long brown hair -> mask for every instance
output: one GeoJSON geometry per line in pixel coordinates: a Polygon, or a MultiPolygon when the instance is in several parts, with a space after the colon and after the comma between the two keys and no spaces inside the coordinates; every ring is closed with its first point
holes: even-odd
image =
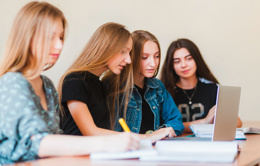
{"type": "MultiPolygon", "coordinates": [[[[136,80],[140,73],[140,65],[142,57],[143,49],[144,45],[146,41],[151,41],[155,42],[158,46],[159,52],[159,58],[160,56],[159,62],[161,59],[161,52],[160,45],[158,40],[154,35],[147,31],[142,30],[138,30],[133,32],[132,31],[133,45],[133,49],[134,47],[133,54],[134,58],[133,59],[133,70],[134,80],[136,80]]],[[[158,66],[158,67],[153,76],[154,77],[156,77],[159,71],[160,62],[158,66]]]]}
{"type": "Polygon", "coordinates": [[[48,56],[51,44],[51,38],[53,34],[54,29],[57,24],[57,21],[61,20],[63,24],[64,32],[67,22],[63,14],[59,9],[52,5],[48,3],[44,2],[30,2],[23,7],[17,14],[13,23],[13,25],[7,41],[4,53],[0,65],[0,76],[8,72],[21,72],[28,80],[33,79],[41,73],[45,66],[46,58],[48,56]]]}
{"type": "Polygon", "coordinates": [[[212,73],[207,65],[204,60],[198,48],[191,40],[182,38],[184,39],[179,39],[171,43],[167,51],[167,53],[162,69],[161,76],[161,80],[164,84],[166,88],[172,96],[174,99],[175,95],[175,90],[176,84],[180,79],[180,78],[176,73],[173,67],[174,63],[173,62],[173,56],[176,50],[180,49],[181,48],[186,48],[195,61],[197,68],[196,74],[197,78],[204,78],[215,83],[219,83],[218,81],[212,73]]]}
{"type": "MultiPolygon", "coordinates": [[[[66,76],[72,73],[86,71],[93,71],[107,66],[107,63],[118,53],[119,53],[129,40],[131,36],[130,32],[122,25],[117,23],[110,22],[105,24],[104,24],[97,29],[92,36],[88,42],[79,56],[61,78],[58,85],[58,90],[60,98],[60,104],[61,106],[62,92],[62,87],[64,83],[64,80],[66,76]]],[[[109,82],[108,82],[110,89],[108,96],[108,102],[110,113],[111,128],[113,129],[114,125],[114,119],[115,115],[114,112],[115,108],[115,104],[119,99],[119,93],[126,98],[125,103],[127,104],[129,100],[130,92],[131,87],[133,83],[132,69],[132,65],[128,65],[122,70],[120,75],[116,75],[109,71],[108,71],[103,78],[104,79],[109,77],[109,82]]],[[[61,112],[64,117],[64,111],[62,107],[61,112]]]]}

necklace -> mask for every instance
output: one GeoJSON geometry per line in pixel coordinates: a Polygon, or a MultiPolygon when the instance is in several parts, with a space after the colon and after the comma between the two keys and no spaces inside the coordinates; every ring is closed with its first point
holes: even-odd
{"type": "Polygon", "coordinates": [[[191,101],[195,93],[197,88],[197,83],[195,87],[195,88],[191,96],[188,95],[184,89],[182,89],[184,93],[189,100],[189,103],[191,106],[192,102],[193,101],[191,101]]]}

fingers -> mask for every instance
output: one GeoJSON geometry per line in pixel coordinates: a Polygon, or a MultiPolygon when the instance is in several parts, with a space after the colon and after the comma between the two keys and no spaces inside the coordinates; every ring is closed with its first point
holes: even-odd
{"type": "Polygon", "coordinates": [[[126,143],[125,143],[126,145],[124,150],[135,150],[139,149],[140,145],[140,137],[139,135],[134,133],[127,132],[125,133],[121,133],[124,135],[126,143]]]}
{"type": "Polygon", "coordinates": [[[176,134],[172,127],[167,127],[165,128],[161,128],[155,131],[151,134],[147,134],[147,138],[151,139],[153,143],[164,138],[168,136],[168,137],[172,137],[176,136],[176,134]]]}
{"type": "Polygon", "coordinates": [[[166,130],[166,133],[169,133],[165,136],[172,137],[177,136],[175,132],[172,127],[163,128],[166,130]]]}

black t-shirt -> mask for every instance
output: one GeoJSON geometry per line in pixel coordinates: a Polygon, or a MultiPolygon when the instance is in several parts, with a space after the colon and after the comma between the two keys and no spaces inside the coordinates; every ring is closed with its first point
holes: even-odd
{"type": "Polygon", "coordinates": [[[145,134],[146,132],[146,131],[150,130],[154,130],[154,115],[149,105],[144,98],[145,89],[142,89],[136,85],[135,86],[137,89],[142,98],[142,119],[139,133],[141,134],[145,134]]]}
{"type": "Polygon", "coordinates": [[[187,94],[187,95],[183,92],[183,89],[176,87],[175,96],[174,100],[176,104],[182,115],[183,121],[183,122],[187,122],[205,118],[207,115],[210,109],[216,104],[217,86],[216,84],[212,83],[206,83],[199,81],[198,80],[197,88],[195,92],[193,91],[196,89],[185,90],[187,94]],[[194,96],[191,98],[192,104],[189,104],[189,100],[187,96],[191,97],[194,92],[194,96]]]}
{"type": "Polygon", "coordinates": [[[62,105],[64,109],[65,113],[65,117],[61,117],[61,129],[63,130],[63,134],[76,135],[82,135],[80,131],[72,117],[68,109],[67,101],[71,100],[75,100],[83,102],[87,105],[96,126],[101,128],[108,129],[110,128],[109,116],[109,112],[106,99],[106,94],[103,86],[98,76],[95,75],[89,72],[76,72],[78,73],[73,73],[65,77],[64,82],[62,89],[62,105]]]}

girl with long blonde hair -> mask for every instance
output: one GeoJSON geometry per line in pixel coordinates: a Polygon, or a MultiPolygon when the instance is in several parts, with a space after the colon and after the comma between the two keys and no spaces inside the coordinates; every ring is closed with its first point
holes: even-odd
{"type": "Polygon", "coordinates": [[[59,124],[59,104],[58,95],[50,79],[45,76],[41,75],[41,72],[48,69],[55,64],[62,50],[65,30],[67,29],[67,23],[63,14],[59,9],[48,3],[44,2],[36,2],[35,1],[27,4],[19,11],[14,21],[12,29],[6,45],[0,68],[0,153],[0,165],[14,162],[18,162],[37,159],[43,157],[66,155],[82,155],[97,151],[121,151],[137,149],[139,146],[139,137],[131,133],[126,133],[109,136],[81,137],[74,136],[54,135],[60,133],[59,124]]]}
{"type": "Polygon", "coordinates": [[[124,26],[119,24],[110,22],[103,25],[98,28],[88,42],[80,55],[62,77],[58,85],[58,89],[60,96],[62,108],[62,116],[61,127],[63,130],[64,134],[81,135],[97,135],[112,134],[116,132],[106,129],[113,129],[115,100],[118,98],[119,94],[125,96],[126,100],[125,103],[127,103],[127,99],[130,93],[130,88],[133,80],[130,63],[131,63],[130,51],[132,50],[132,43],[131,34],[126,30],[124,26]],[[107,94],[105,87],[100,80],[101,74],[108,70],[111,70],[106,74],[110,75],[114,75],[114,79],[109,82],[113,88],[110,94],[107,94]],[[120,85],[124,81],[124,86],[120,85]]]}

